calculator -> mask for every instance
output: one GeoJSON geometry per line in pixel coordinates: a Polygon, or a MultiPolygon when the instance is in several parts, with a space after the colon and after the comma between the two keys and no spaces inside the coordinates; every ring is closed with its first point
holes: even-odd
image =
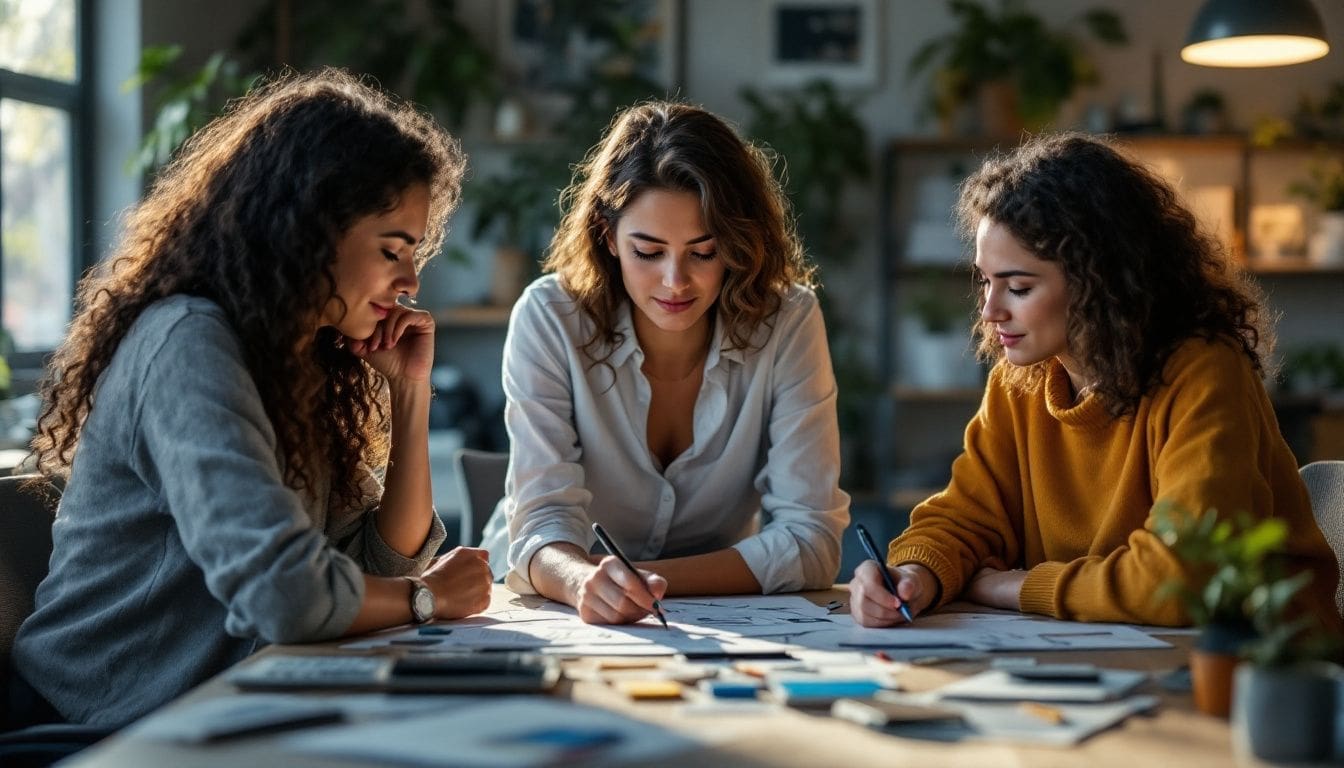
{"type": "Polygon", "coordinates": [[[226,674],[226,680],[245,690],[339,689],[418,692],[529,692],[549,690],[558,682],[560,674],[559,661],[553,657],[521,652],[491,652],[487,653],[414,653],[401,656],[291,655],[283,654],[267,655],[237,667],[226,674]]]}

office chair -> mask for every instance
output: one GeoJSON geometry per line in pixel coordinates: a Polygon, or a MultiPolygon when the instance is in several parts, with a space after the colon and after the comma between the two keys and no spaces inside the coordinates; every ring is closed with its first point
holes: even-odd
{"type": "MultiPolygon", "coordinates": [[[[1344,573],[1344,461],[1315,461],[1300,468],[1300,472],[1308,490],[1315,519],[1327,542],[1334,553],[1343,577],[1344,573]]],[[[1337,609],[1344,616],[1344,579],[1342,577],[1336,592],[1337,609]]]]}
{"type": "MultiPolygon", "coordinates": [[[[0,477],[0,653],[0,731],[4,729],[21,714],[9,712],[8,692],[13,642],[20,625],[33,612],[36,587],[47,574],[52,547],[51,530],[59,491],[43,481],[36,487],[27,487],[26,482],[37,477],[33,475],[0,477]]],[[[71,755],[108,735],[108,729],[71,724],[50,724],[0,732],[0,766],[44,766],[71,755]]]]}
{"type": "Polygon", "coordinates": [[[457,451],[453,458],[462,509],[460,521],[460,543],[464,546],[480,546],[483,528],[505,491],[505,481],[509,460],[509,454],[464,448],[457,451]]]}

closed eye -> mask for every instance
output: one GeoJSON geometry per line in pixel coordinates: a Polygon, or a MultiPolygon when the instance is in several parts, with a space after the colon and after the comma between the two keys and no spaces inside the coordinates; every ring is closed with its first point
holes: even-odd
{"type": "Polygon", "coordinates": [[[400,260],[399,256],[394,252],[388,249],[382,249],[382,253],[389,261],[396,262],[400,260]]]}
{"type": "Polygon", "coordinates": [[[634,255],[640,259],[650,261],[655,260],[661,256],[661,252],[644,252],[637,249],[632,249],[634,255]]]}
{"type": "Polygon", "coordinates": [[[699,260],[708,262],[714,260],[717,256],[717,250],[706,252],[693,252],[693,255],[699,260]]]}
{"type": "Polygon", "coordinates": [[[1031,291],[1031,287],[1015,288],[1010,287],[1007,291],[1014,296],[1019,297],[1025,296],[1031,291]]]}

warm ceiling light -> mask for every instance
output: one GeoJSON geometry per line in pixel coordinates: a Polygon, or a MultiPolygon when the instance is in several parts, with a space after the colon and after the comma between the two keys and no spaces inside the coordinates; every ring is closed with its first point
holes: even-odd
{"type": "Polygon", "coordinates": [[[1184,61],[1197,65],[1231,67],[1261,67],[1294,64],[1321,58],[1329,52],[1323,22],[1310,0],[1210,0],[1199,10],[1180,55],[1184,61]]]}

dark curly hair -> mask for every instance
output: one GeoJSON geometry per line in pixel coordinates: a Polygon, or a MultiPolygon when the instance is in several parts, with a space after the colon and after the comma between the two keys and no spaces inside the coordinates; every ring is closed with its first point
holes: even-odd
{"type": "Polygon", "coordinates": [[[607,250],[606,233],[613,232],[622,213],[643,191],[657,189],[694,193],[700,200],[704,219],[727,270],[717,303],[731,349],[746,349],[756,329],[777,310],[783,294],[792,282],[811,286],[815,269],[808,264],[795,230],[789,202],[772,173],[771,157],[763,150],[743,140],[726,122],[701,108],[681,103],[655,101],[633,106],[619,113],[576,171],[573,181],[560,197],[564,213],[542,266],[555,272],[597,328],[583,349],[596,363],[605,360],[622,340],[614,327],[617,309],[628,299],[621,276],[619,260],[607,250]]]}
{"type": "Polygon", "coordinates": [[[358,498],[356,465],[362,460],[379,467],[387,456],[387,413],[383,381],[371,368],[338,345],[339,333],[332,328],[318,329],[321,310],[336,293],[332,268],[339,239],[361,218],[394,208],[411,185],[428,185],[430,206],[425,238],[416,256],[417,269],[441,247],[448,215],[457,204],[466,161],[458,144],[429,117],[347,73],[328,68],[308,75],[283,74],[231,104],[223,114],[192,137],[158,176],[147,196],[128,216],[123,239],[110,257],[79,282],[76,316],[66,338],[51,361],[40,387],[44,402],[32,446],[43,476],[65,477],[99,380],[134,321],[148,305],[174,294],[201,296],[220,305],[237,335],[245,361],[276,433],[288,485],[310,490],[323,472],[330,471],[333,493],[347,503],[358,498]]]}
{"type": "MultiPolygon", "coordinates": [[[[1169,184],[1105,140],[1074,132],[1037,137],[1012,151],[988,160],[962,186],[956,213],[961,233],[972,241],[982,216],[1006,227],[1023,246],[1039,258],[1061,265],[1069,294],[1067,335],[1096,381],[1093,391],[1105,396],[1114,416],[1134,412],[1140,399],[1161,383],[1164,365],[1176,348],[1189,337],[1223,338],[1239,346],[1257,370],[1262,370],[1273,345],[1273,334],[1258,288],[1232,263],[1220,243],[1200,226],[1169,184]]],[[[976,325],[981,359],[996,363],[1005,352],[990,323],[981,318],[976,325]]],[[[1009,383],[1025,386],[1044,376],[1045,365],[1008,368],[1009,383]]],[[[976,301],[983,310],[985,298],[981,290],[976,301]]]]}

